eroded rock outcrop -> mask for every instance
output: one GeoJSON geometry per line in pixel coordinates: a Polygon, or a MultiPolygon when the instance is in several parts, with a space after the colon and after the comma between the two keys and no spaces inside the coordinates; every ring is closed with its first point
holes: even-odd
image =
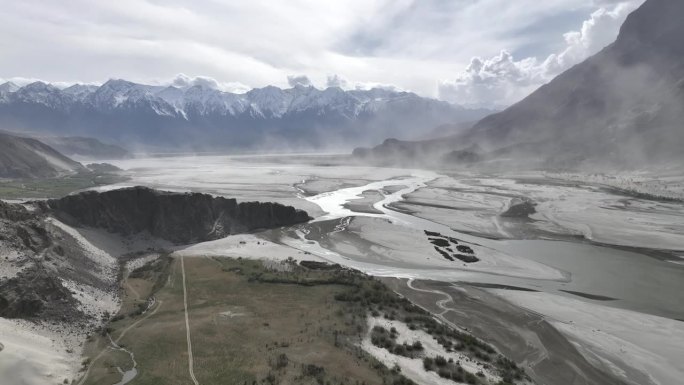
{"type": "Polygon", "coordinates": [[[59,278],[40,266],[33,266],[18,273],[15,277],[0,281],[0,317],[9,318],[48,320],[59,320],[63,321],[81,319],[83,315],[78,308],[78,302],[73,296],[69,289],[63,286],[59,278]]]}
{"type": "Polygon", "coordinates": [[[233,234],[306,222],[310,219],[307,213],[289,206],[267,202],[238,202],[234,199],[219,197],[198,193],[176,193],[160,191],[144,187],[134,187],[104,192],[86,192],[48,201],[47,205],[59,219],[76,226],[86,226],[100,228],[124,235],[148,232],[152,235],[179,244],[193,243],[217,239],[233,234]]]}
{"type": "Polygon", "coordinates": [[[97,314],[97,309],[90,309],[90,314],[84,314],[79,298],[85,299],[83,290],[113,299],[118,289],[116,278],[116,259],[104,260],[94,256],[91,249],[58,226],[48,218],[49,212],[39,209],[36,204],[27,204],[30,209],[20,204],[0,202],[0,317],[25,319],[38,322],[59,323],[81,327],[94,327],[101,314],[97,314]],[[79,290],[80,297],[77,298],[75,290],[79,290]]]}
{"type": "Polygon", "coordinates": [[[531,215],[536,213],[535,203],[530,200],[526,199],[514,198],[510,203],[507,210],[501,214],[501,217],[514,218],[526,219],[531,215]]]}
{"type": "Polygon", "coordinates": [[[146,232],[153,236],[181,244],[217,239],[232,234],[301,223],[310,219],[306,212],[276,203],[247,202],[239,203],[234,199],[219,198],[197,193],[169,193],[142,187],[135,187],[101,193],[86,192],[53,200],[20,204],[0,202],[0,255],[3,259],[0,271],[0,317],[62,323],[93,329],[114,312],[119,285],[117,278],[120,268],[118,256],[99,249],[75,229],[79,227],[97,228],[127,236],[146,232]]]}
{"type": "Polygon", "coordinates": [[[28,219],[33,215],[23,206],[17,204],[13,204],[0,201],[0,219],[15,221],[20,221],[28,219]]]}

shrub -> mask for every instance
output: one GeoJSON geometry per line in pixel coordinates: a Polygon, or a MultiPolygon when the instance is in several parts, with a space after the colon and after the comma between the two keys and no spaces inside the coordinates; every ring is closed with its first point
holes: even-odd
{"type": "Polygon", "coordinates": [[[469,372],[466,372],[465,375],[465,379],[468,384],[477,384],[478,381],[476,376],[469,372]]]}
{"type": "Polygon", "coordinates": [[[285,353],[283,353],[279,355],[276,361],[276,368],[278,369],[285,368],[289,363],[289,359],[285,353]]]}
{"type": "Polygon", "coordinates": [[[322,367],[312,364],[305,364],[307,365],[303,365],[302,372],[304,376],[314,377],[318,377],[323,375],[325,371],[326,370],[322,367]]]}
{"type": "Polygon", "coordinates": [[[440,377],[450,379],[451,377],[451,373],[448,369],[444,368],[440,368],[442,369],[439,369],[438,374],[440,377]]]}

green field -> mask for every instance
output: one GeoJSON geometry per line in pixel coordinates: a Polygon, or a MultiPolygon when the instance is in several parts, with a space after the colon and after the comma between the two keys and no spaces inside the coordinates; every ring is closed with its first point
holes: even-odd
{"type": "Polygon", "coordinates": [[[77,174],[58,178],[24,179],[0,180],[0,199],[23,199],[58,198],[79,190],[121,182],[127,180],[127,178],[116,174],[89,172],[84,172],[77,174]]]}
{"type": "MultiPolygon", "coordinates": [[[[401,375],[386,368],[355,345],[366,332],[366,307],[336,299],[348,295],[360,283],[371,279],[354,272],[310,270],[290,264],[291,272],[268,271],[259,261],[196,257],[184,259],[188,297],[188,306],[195,374],[200,385],[268,383],[293,384],[410,384],[401,375]]],[[[124,282],[125,295],[121,312],[109,328],[112,338],[134,353],[138,364],[138,376],[129,384],[190,384],[183,299],[183,285],[179,259],[168,259],[168,264],[161,262],[143,272],[136,272],[124,282]],[[156,305],[144,314],[139,314],[140,305],[155,291],[156,305]]],[[[86,351],[91,360],[104,351],[90,369],[85,384],[115,384],[122,378],[116,366],[126,370],[132,365],[123,352],[106,349],[110,339],[100,336],[90,341],[86,351]]]]}

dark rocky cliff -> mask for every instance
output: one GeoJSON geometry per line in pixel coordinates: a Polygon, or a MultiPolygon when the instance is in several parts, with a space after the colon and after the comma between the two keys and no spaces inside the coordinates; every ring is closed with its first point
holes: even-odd
{"type": "Polygon", "coordinates": [[[0,220],[4,219],[14,221],[19,221],[28,219],[32,216],[30,212],[24,207],[20,205],[16,204],[12,204],[0,201],[0,220]]]}
{"type": "Polygon", "coordinates": [[[41,266],[33,266],[22,271],[15,277],[5,280],[0,280],[0,316],[6,318],[36,319],[43,320],[58,320],[62,321],[78,319],[84,315],[78,309],[78,302],[69,290],[60,283],[60,278],[41,266]]]}
{"type": "Polygon", "coordinates": [[[94,227],[125,235],[147,232],[154,236],[179,244],[185,244],[216,239],[232,234],[301,223],[310,219],[306,212],[276,203],[244,202],[197,193],[169,193],[142,187],[134,187],[101,193],[88,192],[53,200],[31,203],[36,209],[30,210],[20,204],[0,202],[0,255],[4,256],[2,263],[18,273],[0,279],[0,317],[65,322],[75,325],[95,325],[103,315],[87,314],[80,310],[79,303],[69,288],[63,285],[62,280],[115,293],[119,288],[116,279],[118,269],[115,259],[92,258],[92,251],[82,245],[80,241],[51,222],[53,216],[71,225],[94,227]]]}
{"type": "Polygon", "coordinates": [[[59,219],[73,225],[96,227],[124,235],[130,235],[147,231],[152,235],[179,244],[193,243],[217,239],[233,234],[306,222],[310,219],[306,212],[276,203],[248,202],[239,203],[235,200],[198,193],[175,193],[159,191],[144,187],[134,187],[100,193],[91,191],[48,201],[47,205],[59,219]]]}

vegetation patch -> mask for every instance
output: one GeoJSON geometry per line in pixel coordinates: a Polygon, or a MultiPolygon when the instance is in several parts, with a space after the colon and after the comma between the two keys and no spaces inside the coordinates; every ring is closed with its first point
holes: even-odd
{"type": "Polygon", "coordinates": [[[102,172],[94,172],[84,171],[73,175],[55,178],[19,179],[4,180],[0,182],[0,198],[10,199],[56,198],[65,196],[73,192],[94,187],[119,183],[129,179],[116,173],[102,172]]]}
{"type": "Polygon", "coordinates": [[[411,358],[416,358],[422,356],[424,349],[420,341],[416,341],[410,344],[405,343],[399,344],[396,341],[398,334],[395,328],[391,328],[389,331],[381,326],[375,326],[371,332],[371,341],[373,345],[386,349],[393,354],[411,358]]]}
{"type": "Polygon", "coordinates": [[[467,371],[457,362],[455,362],[451,359],[447,360],[444,356],[437,356],[433,358],[429,357],[423,358],[423,366],[426,371],[435,371],[440,377],[452,380],[459,383],[475,384],[479,384],[484,376],[484,372],[478,372],[478,374],[474,374],[467,371]]]}
{"type": "MultiPolygon", "coordinates": [[[[428,334],[448,352],[458,352],[473,361],[482,363],[483,369],[489,369],[503,379],[502,384],[513,384],[531,380],[520,367],[499,353],[490,345],[465,332],[453,328],[437,320],[428,312],[393,292],[378,280],[365,278],[348,285],[346,290],[335,297],[338,301],[348,302],[350,313],[361,315],[370,313],[373,317],[382,317],[391,321],[400,321],[407,325],[409,330],[421,330],[428,334]]],[[[398,331],[375,325],[370,332],[371,344],[383,348],[396,355],[412,358],[431,358],[435,364],[435,372],[440,373],[437,369],[441,368],[444,373],[448,372],[451,379],[463,377],[465,383],[480,384],[490,384],[482,376],[472,373],[461,372],[453,361],[443,368],[435,363],[435,357],[427,357],[423,345],[418,343],[397,343],[398,331]]]]}
{"type": "MultiPolygon", "coordinates": [[[[448,351],[458,351],[499,375],[512,385],[527,378],[521,368],[497,353],[492,347],[468,334],[444,325],[424,310],[392,291],[380,281],[356,271],[336,266],[317,265],[314,269],[301,266],[291,260],[278,267],[258,261],[242,259],[189,257],[184,259],[195,374],[201,384],[277,384],[282,383],[348,385],[367,384],[416,385],[397,368],[389,368],[362,349],[361,342],[369,333],[373,344],[397,355],[417,360],[433,359],[432,371],[452,379],[476,379],[475,384],[489,384],[475,373],[460,372],[458,362],[448,362],[443,366],[437,365],[437,357],[428,355],[421,341],[402,340],[396,329],[379,327],[368,330],[368,315],[401,321],[411,330],[421,330],[429,334],[448,351]],[[234,309],[240,316],[226,317],[226,309],[234,309]]],[[[124,355],[107,348],[110,335],[135,355],[138,373],[134,384],[187,384],[189,380],[183,302],[183,282],[178,259],[163,256],[153,262],[133,271],[123,283],[124,301],[121,311],[100,337],[94,337],[85,349],[91,361],[103,350],[105,354],[94,362],[85,384],[114,384],[122,379],[117,367],[125,369],[129,364],[124,355]],[[154,297],[155,305],[141,314],[141,304],[154,297]]]]}
{"type": "Polygon", "coordinates": [[[480,258],[476,258],[474,250],[470,246],[459,244],[458,240],[452,237],[445,236],[437,232],[435,232],[424,230],[425,235],[427,236],[430,243],[434,245],[435,250],[445,259],[453,262],[457,260],[467,263],[471,263],[478,262],[480,258]],[[456,254],[452,248],[452,244],[458,252],[456,254]]]}
{"type": "MultiPolygon", "coordinates": [[[[416,385],[398,371],[388,368],[361,348],[359,343],[367,331],[367,311],[355,303],[337,300],[366,285],[384,285],[358,272],[334,266],[318,266],[313,270],[290,261],[281,266],[254,260],[221,258],[185,257],[184,261],[186,277],[188,307],[194,362],[194,373],[202,385],[222,384],[254,385],[259,384],[360,385],[365,384],[416,385]],[[234,317],[226,316],[227,309],[241,314],[234,317]]],[[[143,300],[151,296],[153,287],[161,285],[154,295],[157,304],[144,314],[134,314],[134,305],[126,306],[123,317],[111,323],[106,331],[115,339],[126,331],[120,343],[135,354],[138,374],[131,384],[188,384],[189,380],[181,269],[179,259],[169,258],[158,260],[132,272],[123,284],[126,301],[133,299],[129,285],[135,289],[143,300]]],[[[117,367],[126,368],[125,358],[107,349],[108,337],[97,337],[87,350],[92,361],[102,349],[107,353],[96,361],[85,384],[114,384],[122,379],[117,367]]],[[[399,298],[396,294],[386,290],[385,295],[399,298]]]]}

